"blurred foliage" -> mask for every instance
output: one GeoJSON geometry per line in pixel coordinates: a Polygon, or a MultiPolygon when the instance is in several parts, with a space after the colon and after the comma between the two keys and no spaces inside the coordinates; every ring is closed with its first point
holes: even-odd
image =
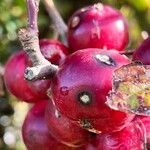
{"type": "MultiPolygon", "coordinates": [[[[55,0],[56,5],[63,17],[66,22],[73,12],[79,8],[95,3],[100,2],[111,5],[120,10],[127,19],[128,23],[129,23],[130,37],[130,42],[128,48],[130,49],[134,48],[138,46],[142,39],[142,35],[148,33],[150,33],[150,0],[100,0],[82,0],[84,1],[76,0],[63,0],[63,7],[62,4],[62,0],[55,0]],[[147,32],[142,32],[145,31],[147,32]]],[[[21,49],[20,44],[17,39],[17,35],[16,34],[18,29],[21,27],[25,26],[27,22],[26,17],[26,9],[25,0],[1,0],[0,3],[0,62],[4,63],[9,55],[14,51],[17,50],[21,49]]],[[[41,38],[48,37],[52,37],[52,25],[47,13],[45,9],[44,8],[43,4],[41,1],[39,17],[39,22],[40,36],[41,38]]]]}
{"type": "MultiPolygon", "coordinates": [[[[110,5],[120,10],[127,19],[129,25],[130,41],[127,49],[133,49],[137,47],[142,41],[145,38],[150,34],[150,0],[54,0],[55,3],[58,9],[67,24],[68,17],[69,18],[73,12],[79,8],[95,3],[100,2],[110,5]]],[[[21,27],[26,26],[27,22],[27,16],[26,9],[25,0],[0,0],[0,64],[5,64],[9,56],[16,51],[21,49],[20,43],[17,38],[17,30],[21,27]]],[[[0,97],[0,150],[25,150],[24,146],[21,142],[20,137],[21,139],[20,132],[21,124],[28,109],[28,105],[24,103],[18,102],[7,93],[0,97]],[[11,116],[13,113],[14,112],[14,116],[11,116]]],[[[53,30],[53,26],[47,13],[41,0],[39,16],[39,22],[40,38],[45,38],[47,37],[52,38],[54,34],[53,30]]]]}

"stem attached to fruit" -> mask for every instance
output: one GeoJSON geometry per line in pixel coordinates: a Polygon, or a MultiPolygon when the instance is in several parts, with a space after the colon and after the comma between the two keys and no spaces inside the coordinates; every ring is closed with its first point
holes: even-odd
{"type": "Polygon", "coordinates": [[[60,14],[56,8],[53,2],[53,0],[45,0],[43,1],[48,13],[49,13],[49,15],[53,22],[56,28],[60,35],[61,39],[66,46],[67,44],[66,34],[67,32],[67,26],[63,20],[60,14]]]}
{"type": "Polygon", "coordinates": [[[125,51],[119,53],[126,55],[127,56],[132,56],[135,50],[128,50],[130,51],[125,51]]]}
{"type": "Polygon", "coordinates": [[[32,62],[33,66],[34,67],[28,67],[25,72],[25,78],[28,80],[46,79],[49,78],[55,74],[58,70],[58,66],[52,64],[48,61],[45,59],[40,50],[38,34],[38,25],[37,20],[38,16],[39,2],[41,0],[26,0],[28,7],[28,28],[24,29],[20,29],[18,33],[19,40],[21,41],[24,51],[27,53],[32,62]]]}

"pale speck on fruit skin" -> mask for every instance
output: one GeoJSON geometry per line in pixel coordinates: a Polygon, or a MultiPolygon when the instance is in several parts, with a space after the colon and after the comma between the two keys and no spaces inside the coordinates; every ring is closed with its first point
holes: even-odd
{"type": "Polygon", "coordinates": [[[78,94],[78,99],[81,104],[85,105],[89,105],[91,103],[92,99],[92,98],[89,92],[85,91],[81,92],[78,94]]]}
{"type": "Polygon", "coordinates": [[[60,118],[61,115],[60,114],[57,109],[56,111],[55,109],[55,114],[56,118],[60,118]]]}
{"type": "Polygon", "coordinates": [[[127,56],[123,54],[121,55],[125,58],[127,58],[127,56]]]}
{"type": "Polygon", "coordinates": [[[104,9],[104,5],[102,3],[98,3],[94,5],[94,8],[99,9],[97,10],[102,11],[104,9]]]}
{"type": "Polygon", "coordinates": [[[93,127],[92,129],[88,129],[88,131],[93,133],[98,134],[103,133],[101,131],[95,130],[93,127]]]}
{"type": "Polygon", "coordinates": [[[85,94],[86,95],[82,95],[80,98],[81,101],[86,104],[90,102],[90,97],[89,96],[85,94]]]}
{"type": "Polygon", "coordinates": [[[75,18],[74,16],[71,22],[71,27],[74,28],[78,26],[80,22],[80,20],[79,16],[75,16],[75,18]]]}
{"type": "Polygon", "coordinates": [[[88,9],[84,8],[83,8],[79,11],[84,12],[88,9]]]}
{"type": "Polygon", "coordinates": [[[114,66],[115,66],[115,62],[108,56],[104,54],[96,54],[95,56],[96,60],[97,60],[107,65],[114,66]]]}
{"type": "Polygon", "coordinates": [[[144,40],[148,38],[149,36],[148,32],[147,31],[143,31],[142,30],[141,35],[144,40]]]}

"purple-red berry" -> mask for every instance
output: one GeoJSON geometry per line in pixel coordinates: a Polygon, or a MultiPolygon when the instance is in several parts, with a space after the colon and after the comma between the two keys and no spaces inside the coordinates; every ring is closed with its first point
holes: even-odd
{"type": "Polygon", "coordinates": [[[134,61],[138,61],[145,65],[150,65],[150,37],[148,38],[142,42],[142,44],[134,51],[133,55],[133,59],[134,61]]]}
{"type": "Polygon", "coordinates": [[[114,8],[110,6],[101,4],[102,3],[100,3],[86,7],[83,8],[75,12],[71,17],[68,24],[69,29],[68,32],[68,41],[69,45],[73,52],[80,49],[91,48],[98,48],[115,49],[120,51],[124,50],[124,49],[128,43],[128,29],[126,20],[120,12],[114,8]]]}
{"type": "Polygon", "coordinates": [[[144,141],[144,135],[140,128],[141,128],[141,126],[140,124],[135,122],[130,122],[127,127],[122,130],[118,132],[102,134],[97,135],[96,139],[94,139],[93,143],[88,145],[86,149],[87,150],[143,150],[145,148],[144,141]]]}
{"type": "Polygon", "coordinates": [[[79,127],[70,120],[63,115],[58,112],[53,105],[51,101],[50,100],[46,108],[46,120],[49,130],[50,134],[56,139],[62,143],[72,147],[81,147],[83,145],[87,144],[89,142],[91,134],[87,131],[79,127]]]}
{"type": "Polygon", "coordinates": [[[61,66],[52,83],[51,93],[52,99],[53,99],[57,109],[64,115],[71,119],[84,128],[94,132],[110,132],[122,129],[127,123],[131,121],[134,115],[128,114],[118,111],[113,110],[105,104],[108,93],[112,87],[112,75],[115,69],[120,67],[129,63],[129,61],[127,57],[114,50],[108,50],[110,51],[99,49],[83,49],[85,50],[80,50],[67,57],[65,61],[61,66]]]}
{"type": "Polygon", "coordinates": [[[45,116],[45,108],[47,104],[48,101],[41,101],[37,103],[36,103],[31,109],[28,113],[23,124],[22,130],[22,134],[24,142],[28,150],[64,150],[76,150],[60,143],[51,136],[48,130],[48,128],[46,124],[44,114],[45,116]]]}

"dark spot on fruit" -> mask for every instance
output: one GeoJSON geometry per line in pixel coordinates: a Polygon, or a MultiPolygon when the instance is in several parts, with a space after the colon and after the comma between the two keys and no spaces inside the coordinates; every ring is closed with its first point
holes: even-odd
{"type": "Polygon", "coordinates": [[[109,66],[116,66],[116,64],[114,60],[110,57],[108,55],[102,54],[96,54],[95,57],[96,60],[101,63],[105,64],[109,66]]]}
{"type": "Polygon", "coordinates": [[[80,122],[81,127],[87,129],[92,129],[93,128],[89,120],[87,119],[81,119],[80,122]]]}
{"type": "Polygon", "coordinates": [[[92,99],[92,97],[90,93],[86,91],[82,91],[84,92],[80,92],[78,95],[78,99],[81,104],[85,105],[89,105],[91,103],[92,99]]]}
{"type": "Polygon", "coordinates": [[[78,26],[80,22],[80,20],[79,16],[75,16],[75,18],[74,16],[71,22],[71,28],[74,28],[78,26]]]}
{"type": "Polygon", "coordinates": [[[69,91],[68,87],[63,86],[63,87],[60,88],[60,93],[65,96],[68,95],[69,91]]]}

